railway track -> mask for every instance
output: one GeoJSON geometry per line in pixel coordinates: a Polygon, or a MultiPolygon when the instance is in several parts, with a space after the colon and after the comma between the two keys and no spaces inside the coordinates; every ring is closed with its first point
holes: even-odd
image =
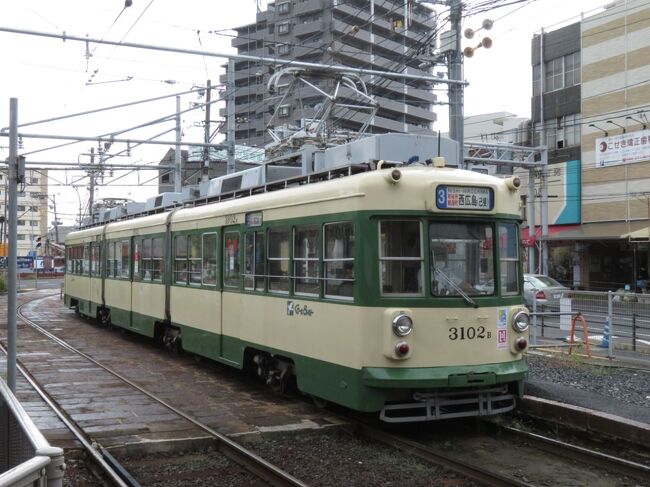
{"type": "Polygon", "coordinates": [[[536,448],[558,455],[612,471],[623,475],[632,477],[647,482],[650,486],[650,466],[583,447],[517,428],[503,425],[498,425],[498,429],[513,437],[523,440],[530,444],[534,444],[536,448]]]}
{"type": "MultiPolygon", "coordinates": [[[[257,477],[271,485],[281,487],[307,487],[304,483],[215,430],[185,413],[132,381],[128,378],[96,360],[53,334],[23,314],[23,308],[29,303],[25,303],[18,307],[18,315],[23,322],[67,350],[82,357],[96,366],[107,372],[127,385],[192,424],[216,440],[219,451],[257,477]]],[[[121,466],[117,460],[98,444],[90,440],[87,434],[72,421],[61,406],[39,385],[34,377],[23,367],[19,364],[19,370],[32,386],[70,430],[82,445],[84,450],[104,475],[117,486],[135,486],[139,485],[130,473],[121,466]]],[[[48,295],[37,298],[31,302],[49,297],[48,295]]]]}
{"type": "MultiPolygon", "coordinates": [[[[100,363],[36,323],[24,314],[23,309],[26,303],[19,308],[19,315],[24,322],[65,349],[84,358],[149,398],[158,402],[170,411],[182,417],[215,439],[220,452],[271,485],[307,485],[283,470],[282,458],[272,463],[263,459],[264,455],[258,455],[190,416],[169,403],[136,384],[127,377],[100,363]]],[[[383,444],[390,448],[399,450],[405,454],[445,468],[487,486],[505,486],[528,487],[539,484],[494,470],[452,453],[445,452],[419,441],[387,433],[371,425],[353,421],[356,434],[369,442],[383,444]]],[[[650,483],[648,467],[597,452],[593,452],[548,438],[508,428],[503,430],[510,435],[514,435],[529,444],[534,444],[537,449],[549,451],[554,455],[573,459],[585,463],[595,464],[599,467],[650,483]]],[[[77,437],[101,470],[106,471],[106,476],[116,485],[138,485],[129,474],[112,456],[80,431],[77,437]]],[[[74,431],[76,425],[61,410],[60,417],[66,424],[71,423],[70,430],[74,431]]],[[[43,391],[41,395],[52,407],[57,408],[56,403],[43,391]]],[[[38,390],[38,386],[28,372],[24,371],[28,381],[38,390]]],[[[302,473],[292,472],[302,479],[302,473]]],[[[307,472],[304,478],[312,480],[307,472]]],[[[43,299],[49,296],[42,296],[36,299],[43,299]]],[[[351,422],[349,418],[345,418],[345,422],[351,422]]],[[[511,442],[507,443],[515,451],[511,442]]]]}
{"type": "MultiPolygon", "coordinates": [[[[650,485],[650,466],[605,453],[516,428],[486,421],[492,437],[500,436],[505,440],[499,443],[502,455],[505,451],[511,450],[513,455],[517,454],[518,444],[524,443],[533,448],[544,452],[567,463],[575,461],[590,467],[635,479],[644,483],[638,485],[650,485]]],[[[499,487],[515,486],[520,487],[530,487],[541,484],[517,478],[513,475],[504,474],[491,467],[486,467],[454,453],[448,453],[437,448],[433,448],[421,440],[413,440],[402,435],[391,434],[363,422],[355,421],[355,433],[437,464],[463,475],[484,485],[499,487]]],[[[529,475],[518,471],[519,476],[533,478],[534,467],[529,475]]]]}

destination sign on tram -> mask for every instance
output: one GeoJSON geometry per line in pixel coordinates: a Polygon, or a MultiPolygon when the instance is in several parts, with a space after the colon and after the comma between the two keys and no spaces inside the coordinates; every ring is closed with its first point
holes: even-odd
{"type": "Polygon", "coordinates": [[[451,210],[473,210],[488,211],[493,209],[494,203],[493,191],[491,188],[481,187],[459,186],[441,185],[436,188],[436,205],[438,209],[451,210]]]}

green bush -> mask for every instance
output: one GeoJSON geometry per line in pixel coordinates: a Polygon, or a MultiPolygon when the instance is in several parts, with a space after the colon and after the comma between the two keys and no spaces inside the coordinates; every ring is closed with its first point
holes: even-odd
{"type": "Polygon", "coordinates": [[[7,285],[5,280],[4,277],[0,276],[0,292],[6,292],[7,290],[7,285]]]}

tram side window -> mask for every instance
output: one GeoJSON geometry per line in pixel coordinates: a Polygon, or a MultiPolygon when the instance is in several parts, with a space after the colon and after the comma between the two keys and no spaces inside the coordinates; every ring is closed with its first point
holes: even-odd
{"type": "Polygon", "coordinates": [[[90,269],[89,262],[90,264],[89,255],[90,252],[89,245],[87,244],[83,246],[82,268],[81,273],[84,275],[88,275],[90,270],[90,269]]]}
{"type": "Polygon", "coordinates": [[[175,236],[175,254],[174,277],[174,282],[178,284],[187,284],[188,268],[188,264],[187,260],[188,252],[187,248],[188,242],[187,236],[181,235],[175,236]]]}
{"type": "Polygon", "coordinates": [[[100,265],[99,267],[100,259],[100,243],[99,242],[95,243],[90,243],[90,271],[92,276],[100,276],[100,265]]]}
{"type": "Polygon", "coordinates": [[[517,235],[518,233],[516,224],[499,224],[499,242],[500,264],[501,288],[501,293],[510,295],[519,293],[519,278],[518,274],[519,262],[518,252],[519,248],[517,235]]]}
{"type": "Polygon", "coordinates": [[[265,236],[263,231],[258,231],[245,234],[244,278],[244,288],[250,290],[264,291],[266,274],[265,269],[265,236]]]}
{"type": "Polygon", "coordinates": [[[134,279],[140,279],[141,255],[141,241],[137,240],[134,240],[133,247],[133,273],[134,279]]]}
{"type": "Polygon", "coordinates": [[[294,291],[296,294],[311,295],[319,295],[319,259],[318,248],[319,228],[315,225],[294,227],[294,291]]]}
{"type": "Polygon", "coordinates": [[[140,265],[141,273],[141,279],[145,281],[152,281],[152,268],[151,270],[152,262],[151,258],[152,256],[152,239],[146,238],[142,240],[141,247],[141,267],[140,265]]]}
{"type": "Polygon", "coordinates": [[[188,237],[188,257],[189,283],[192,285],[201,285],[201,280],[202,253],[201,248],[202,241],[200,235],[192,235],[188,237]]]}
{"type": "Polygon", "coordinates": [[[421,225],[419,221],[403,221],[388,220],[380,222],[379,232],[380,236],[380,268],[381,294],[419,295],[423,295],[422,275],[423,259],[421,231],[421,225]]]}
{"type": "Polygon", "coordinates": [[[152,280],[154,281],[161,282],[163,278],[163,267],[162,263],[163,259],[163,237],[152,238],[152,249],[151,270],[152,280]]]}
{"type": "Polygon", "coordinates": [[[116,270],[115,251],[115,242],[107,242],[107,255],[106,259],[107,263],[107,272],[106,277],[115,277],[116,270]]]}
{"type": "Polygon", "coordinates": [[[163,242],[162,238],[159,237],[155,238],[146,238],[142,240],[141,255],[141,273],[143,281],[152,282],[158,282],[162,281],[162,250],[163,242]]]}
{"type": "Polygon", "coordinates": [[[269,290],[288,294],[289,288],[289,228],[278,228],[270,229],[268,233],[269,246],[268,250],[269,274],[269,290]]]}
{"type": "Polygon", "coordinates": [[[217,282],[217,233],[208,233],[202,235],[202,285],[216,286],[217,282]]]}
{"type": "Polygon", "coordinates": [[[354,264],[354,242],[355,240],[354,229],[352,222],[324,224],[324,254],[325,276],[325,296],[331,296],[349,298],[353,297],[354,283],[355,279],[354,264]]]}
{"type": "Polygon", "coordinates": [[[239,259],[239,232],[225,232],[224,237],[224,248],[223,257],[224,261],[223,268],[223,274],[224,286],[229,287],[239,287],[240,280],[239,259]]]}
{"type": "Polygon", "coordinates": [[[121,251],[120,264],[120,268],[119,277],[127,279],[130,277],[130,270],[129,266],[130,262],[130,243],[127,239],[117,244],[121,251]]]}

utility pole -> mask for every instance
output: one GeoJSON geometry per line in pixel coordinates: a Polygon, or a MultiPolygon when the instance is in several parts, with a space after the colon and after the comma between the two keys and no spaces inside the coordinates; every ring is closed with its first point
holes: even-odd
{"type": "Polygon", "coordinates": [[[54,194],[52,198],[54,217],[54,224],[55,238],[55,242],[58,246],[59,242],[58,219],[57,214],[56,203],[56,199],[54,194]]]}
{"type": "MultiPolygon", "coordinates": [[[[463,144],[464,144],[464,112],[463,101],[464,88],[461,83],[451,83],[448,85],[449,107],[449,118],[450,138],[458,142],[457,164],[459,168],[465,168],[463,144]]],[[[463,81],[463,54],[461,48],[461,26],[463,5],[461,0],[449,0],[451,29],[454,34],[454,38],[455,48],[449,53],[449,79],[455,81],[463,81]]]]}
{"type": "Polygon", "coordinates": [[[528,205],[528,212],[527,217],[529,233],[529,239],[531,239],[532,244],[528,249],[528,272],[532,274],[536,273],[535,258],[536,237],[535,226],[535,198],[536,194],[535,183],[535,169],[530,167],[529,172],[528,197],[527,201],[528,205]]]}
{"type": "MultiPolygon", "coordinates": [[[[204,137],[204,141],[207,145],[210,141],[210,118],[211,96],[211,80],[207,80],[206,101],[206,113],[205,118],[204,137]]],[[[209,179],[210,148],[206,145],[204,148],[204,162],[202,172],[202,181],[208,181],[209,179]]]]}
{"type": "Polygon", "coordinates": [[[227,142],[227,175],[236,172],[235,159],[235,75],[235,60],[229,57],[227,72],[227,132],[226,136],[227,142]]]}
{"type": "Polygon", "coordinates": [[[541,223],[541,245],[540,254],[541,264],[539,267],[541,274],[548,275],[548,243],[547,239],[548,235],[548,152],[544,114],[545,65],[544,60],[544,30],[542,27],[540,35],[540,101],[540,145],[542,148],[541,160],[542,164],[540,213],[541,223]]]}
{"type": "Polygon", "coordinates": [[[7,334],[7,384],[12,392],[16,392],[16,368],[17,350],[16,346],[17,330],[17,236],[17,201],[18,195],[17,186],[21,177],[17,152],[18,148],[18,98],[10,98],[10,128],[8,177],[9,206],[7,215],[8,223],[8,243],[9,247],[8,260],[7,334]]]}
{"type": "Polygon", "coordinates": [[[182,188],[181,153],[181,115],[180,117],[181,107],[180,96],[176,96],[176,142],[175,149],[174,172],[174,192],[180,193],[182,188]]]}
{"type": "MultiPolygon", "coordinates": [[[[94,223],[94,213],[93,209],[94,205],[95,180],[95,179],[94,166],[89,171],[89,209],[88,207],[91,225],[94,223]]],[[[94,147],[91,147],[90,152],[91,162],[91,166],[94,165],[95,155],[94,147]]]]}

